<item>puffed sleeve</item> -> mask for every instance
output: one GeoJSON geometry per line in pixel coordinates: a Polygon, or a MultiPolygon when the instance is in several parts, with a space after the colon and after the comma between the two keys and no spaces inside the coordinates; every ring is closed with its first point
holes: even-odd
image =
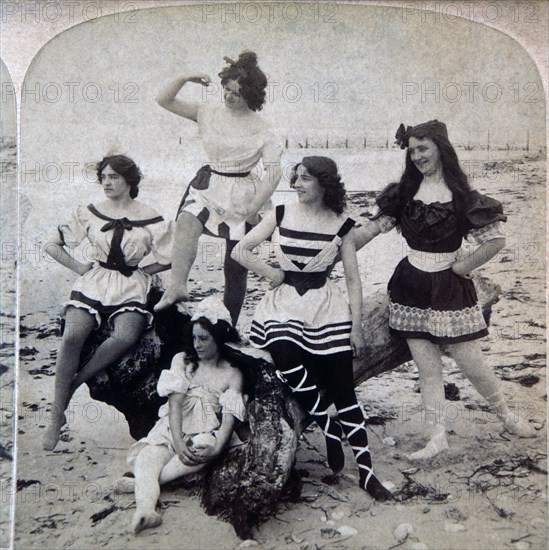
{"type": "Polygon", "coordinates": [[[488,196],[482,194],[476,191],[472,191],[466,199],[465,208],[465,221],[467,234],[479,244],[491,240],[504,237],[502,222],[506,222],[507,218],[503,213],[503,208],[500,202],[488,196]]]}
{"type": "Polygon", "coordinates": [[[64,245],[75,246],[81,243],[86,238],[89,227],[89,219],[87,215],[87,209],[81,205],[73,213],[68,221],[59,225],[58,228],[58,235],[63,243],[64,245]]]}
{"type": "Polygon", "coordinates": [[[242,421],[246,420],[247,414],[246,408],[247,396],[231,388],[229,388],[220,396],[219,401],[223,412],[232,414],[236,418],[242,421]]]}
{"type": "Polygon", "coordinates": [[[160,375],[157,385],[157,393],[161,396],[167,396],[173,393],[185,393],[189,387],[190,383],[186,375],[186,368],[187,364],[184,359],[183,353],[176,355],[172,361],[172,364],[169,370],[163,370],[160,375]]]}
{"type": "Polygon", "coordinates": [[[501,203],[495,199],[473,190],[468,196],[465,203],[465,216],[467,229],[477,229],[498,221],[504,222],[508,219],[503,213],[503,208],[501,203]]]}
{"type": "Polygon", "coordinates": [[[151,225],[151,233],[152,237],[151,250],[154,258],[157,263],[164,265],[171,264],[172,249],[175,230],[173,221],[167,221],[163,220],[163,221],[151,225]]]}
{"type": "Polygon", "coordinates": [[[398,183],[390,183],[376,198],[376,207],[370,218],[375,221],[376,221],[382,233],[387,233],[397,226],[402,206],[399,198],[398,187],[398,183]]]}
{"type": "Polygon", "coordinates": [[[282,146],[277,138],[271,130],[267,130],[265,134],[265,141],[263,146],[261,155],[264,164],[276,164],[280,162],[280,158],[283,150],[282,146]]]}

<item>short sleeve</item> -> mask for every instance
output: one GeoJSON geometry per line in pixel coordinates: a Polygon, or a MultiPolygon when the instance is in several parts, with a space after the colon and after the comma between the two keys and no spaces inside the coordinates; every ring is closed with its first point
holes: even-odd
{"type": "Polygon", "coordinates": [[[480,229],[496,222],[504,222],[508,219],[503,213],[503,208],[500,202],[488,196],[482,194],[476,191],[472,191],[468,196],[465,202],[465,221],[467,233],[475,229],[480,229]]]}
{"type": "Polygon", "coordinates": [[[189,387],[190,383],[186,375],[186,369],[187,363],[185,362],[183,354],[177,354],[174,358],[170,369],[161,372],[157,385],[157,393],[163,397],[175,393],[185,394],[189,387]]]}
{"type": "Polygon", "coordinates": [[[499,221],[496,221],[477,229],[471,229],[467,235],[479,245],[492,240],[496,239],[505,238],[503,223],[499,221]]]}
{"type": "Polygon", "coordinates": [[[239,392],[231,388],[229,388],[220,396],[219,401],[223,412],[232,414],[236,418],[242,421],[246,420],[246,408],[247,396],[245,396],[239,392]]]}
{"type": "Polygon", "coordinates": [[[351,231],[351,230],[356,224],[355,220],[351,218],[347,218],[346,220],[340,228],[337,234],[338,237],[342,238],[351,231]]]}
{"type": "Polygon", "coordinates": [[[163,221],[150,225],[152,237],[152,252],[156,262],[162,265],[166,265],[171,264],[172,249],[175,230],[173,221],[163,221]]]}
{"type": "Polygon", "coordinates": [[[376,203],[379,209],[377,214],[374,219],[383,215],[397,220],[400,216],[403,207],[399,191],[399,183],[390,183],[376,198],[376,203]]]}
{"type": "Polygon", "coordinates": [[[262,152],[261,154],[264,165],[270,165],[279,163],[283,151],[282,146],[277,138],[271,130],[267,130],[266,135],[265,142],[262,148],[262,152]]]}
{"type": "Polygon", "coordinates": [[[87,209],[81,205],[77,209],[66,223],[63,223],[58,226],[58,234],[64,245],[75,246],[79,244],[87,237],[89,226],[88,216],[86,215],[87,209]]]}

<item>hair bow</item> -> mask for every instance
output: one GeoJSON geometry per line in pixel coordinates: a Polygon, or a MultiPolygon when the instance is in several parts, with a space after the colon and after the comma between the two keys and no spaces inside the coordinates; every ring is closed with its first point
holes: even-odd
{"type": "Polygon", "coordinates": [[[210,296],[204,299],[197,305],[191,318],[191,321],[195,321],[200,318],[203,317],[209,320],[214,325],[218,323],[218,321],[224,321],[228,323],[232,326],[232,320],[229,312],[219,297],[210,296]]]}
{"type": "Polygon", "coordinates": [[[228,57],[229,56],[225,56],[224,55],[223,60],[227,63],[233,68],[235,68],[239,72],[241,76],[246,77],[247,77],[248,73],[247,72],[239,61],[235,61],[228,57]]]}
{"type": "Polygon", "coordinates": [[[399,145],[400,149],[405,149],[407,145],[409,134],[412,128],[411,126],[405,127],[403,123],[401,123],[395,135],[395,144],[399,145]]]}

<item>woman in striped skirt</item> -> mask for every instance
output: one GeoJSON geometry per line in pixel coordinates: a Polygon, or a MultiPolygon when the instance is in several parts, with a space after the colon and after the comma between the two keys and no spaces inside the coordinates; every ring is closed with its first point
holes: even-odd
{"type": "Polygon", "coordinates": [[[250,338],[255,347],[265,348],[271,353],[279,376],[291,389],[296,399],[313,417],[325,434],[328,465],[337,473],[345,466],[341,440],[343,429],[356,457],[360,475],[360,486],[377,500],[388,500],[393,496],[379,481],[373,472],[363,411],[356,398],[353,380],[353,355],[359,354],[365,346],[362,331],[362,288],[358,270],[353,233],[354,220],[343,215],[345,204],[345,190],[334,162],[326,157],[306,157],[295,168],[291,183],[298,195],[298,203],[278,207],[236,245],[231,256],[245,267],[271,280],[274,287],[264,296],[255,313],[250,338]],[[343,261],[350,305],[327,275],[339,252],[343,261]],[[272,235],[280,268],[271,267],[253,250],[272,235]],[[331,420],[327,411],[331,401],[338,411],[338,421],[331,420]],[[327,398],[321,396],[317,387],[326,389],[327,398]]]}

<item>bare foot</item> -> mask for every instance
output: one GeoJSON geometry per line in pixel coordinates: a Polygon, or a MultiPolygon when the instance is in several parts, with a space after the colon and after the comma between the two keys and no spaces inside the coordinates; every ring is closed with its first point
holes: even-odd
{"type": "Polygon", "coordinates": [[[538,436],[535,428],[523,420],[516,419],[513,413],[510,412],[507,417],[504,421],[504,426],[506,431],[521,438],[534,438],[538,436]]]}
{"type": "Polygon", "coordinates": [[[154,311],[159,311],[167,308],[174,304],[179,302],[188,300],[190,297],[186,287],[176,287],[170,286],[163,295],[159,302],[154,306],[154,311]]]}
{"type": "Polygon", "coordinates": [[[135,478],[123,477],[117,479],[113,484],[113,492],[116,494],[127,494],[134,493],[135,489],[135,478]]]}
{"type": "Polygon", "coordinates": [[[137,534],[141,531],[148,528],[152,528],[161,525],[162,519],[161,515],[154,511],[150,513],[145,513],[140,511],[136,511],[132,519],[132,529],[134,534],[137,534]]]}
{"type": "Polygon", "coordinates": [[[416,452],[412,453],[408,455],[408,459],[412,461],[430,459],[434,457],[441,452],[450,449],[446,439],[445,430],[434,435],[424,448],[416,452]]]}
{"type": "Polygon", "coordinates": [[[42,441],[42,446],[43,450],[48,451],[53,451],[55,448],[59,440],[62,427],[66,424],[66,417],[64,413],[59,416],[54,417],[45,432],[42,441]]]}

